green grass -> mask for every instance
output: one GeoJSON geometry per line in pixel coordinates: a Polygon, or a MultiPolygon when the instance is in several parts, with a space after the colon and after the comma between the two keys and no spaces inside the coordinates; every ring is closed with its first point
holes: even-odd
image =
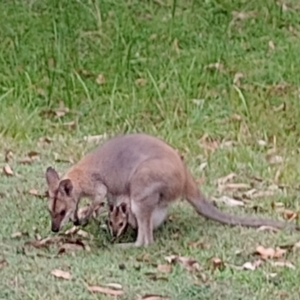
{"type": "MultiPolygon", "coordinates": [[[[249,175],[262,177],[261,189],[273,182],[277,169],[281,168],[279,183],[290,187],[270,197],[253,200],[249,208],[220,208],[236,214],[259,214],[251,206],[260,206],[264,216],[281,217],[271,209],[271,202],[281,201],[293,210],[299,210],[298,202],[300,106],[299,3],[295,0],[288,0],[284,2],[266,1],[209,0],[205,1],[178,0],[146,1],[128,0],[78,1],[62,0],[18,1],[0,2],[0,165],[5,166],[5,151],[11,149],[15,156],[9,163],[18,176],[9,177],[0,174],[0,254],[9,264],[0,270],[0,299],[108,299],[104,296],[89,293],[85,286],[116,282],[121,284],[126,292],[120,299],[136,299],[138,294],[155,293],[167,295],[173,299],[298,299],[299,292],[300,260],[299,252],[288,253],[288,258],[297,269],[274,267],[267,263],[254,271],[239,271],[228,266],[223,270],[211,271],[210,257],[218,257],[230,265],[241,265],[245,262],[254,260],[251,254],[259,244],[272,247],[299,241],[296,233],[282,232],[278,233],[258,232],[254,229],[230,228],[199,217],[185,202],[179,202],[170,209],[173,219],[155,233],[155,244],[147,249],[120,250],[110,243],[107,234],[92,223],[85,229],[94,234],[96,243],[91,243],[91,252],[76,252],[75,256],[66,254],[55,258],[56,248],[48,250],[22,249],[26,240],[33,239],[36,231],[43,237],[51,235],[46,202],[27,193],[32,187],[43,193],[46,187],[44,173],[49,165],[55,166],[62,174],[70,165],[69,161],[60,163],[57,159],[76,161],[97,144],[85,142],[84,136],[133,132],[147,132],[163,138],[183,153],[186,161],[196,178],[206,177],[202,189],[208,195],[219,196],[215,183],[218,178],[232,172],[238,173],[238,182],[250,182],[249,175]],[[156,272],[156,264],[164,263],[164,256],[177,254],[196,258],[202,267],[206,282],[176,264],[166,280],[152,280],[146,272],[156,272]],[[199,139],[205,134],[220,144],[225,141],[235,141],[234,147],[220,147],[211,153],[199,146],[199,139]],[[267,149],[276,146],[277,153],[285,159],[281,165],[270,165],[266,159],[267,149]],[[71,281],[59,280],[49,273],[55,268],[69,270],[73,277],[71,281]],[[25,166],[17,161],[33,150],[38,151],[41,159],[25,166]],[[196,240],[211,244],[209,249],[193,249],[188,243],[196,240]],[[54,115],[61,101],[71,110],[59,118],[54,115]],[[16,231],[28,232],[30,237],[10,238],[16,231]],[[47,136],[53,140],[50,144],[39,144],[39,139],[47,136]],[[245,75],[239,82],[233,83],[237,72],[245,75]],[[148,253],[150,260],[141,262],[136,259],[148,253]],[[101,73],[106,81],[100,85],[96,79],[101,73]],[[199,165],[206,160],[208,164],[204,171],[199,170],[199,165]],[[266,274],[276,272],[278,276],[269,280],[266,274]],[[207,67],[218,62],[222,69],[207,67]],[[240,115],[241,122],[232,118],[233,114],[240,115]],[[267,147],[258,144],[259,140],[267,141],[267,147]],[[275,111],[283,102],[286,109],[275,111]],[[125,271],[118,268],[121,263],[125,264],[125,271]],[[75,126],[68,126],[68,122],[75,122],[75,126]],[[52,257],[40,256],[45,252],[52,257]]],[[[133,240],[135,235],[128,235],[124,239],[133,240]]]]}

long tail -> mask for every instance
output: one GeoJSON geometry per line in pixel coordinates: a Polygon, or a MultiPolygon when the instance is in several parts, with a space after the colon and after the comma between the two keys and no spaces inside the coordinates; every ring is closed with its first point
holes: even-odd
{"type": "Polygon", "coordinates": [[[294,224],[273,220],[272,219],[254,218],[245,216],[245,217],[234,216],[221,211],[210,202],[205,197],[198,189],[196,184],[189,171],[186,169],[186,188],[185,186],[186,194],[186,198],[190,204],[194,207],[198,214],[223,224],[239,226],[252,227],[269,226],[281,229],[286,228],[290,228],[300,230],[300,226],[294,224]]]}

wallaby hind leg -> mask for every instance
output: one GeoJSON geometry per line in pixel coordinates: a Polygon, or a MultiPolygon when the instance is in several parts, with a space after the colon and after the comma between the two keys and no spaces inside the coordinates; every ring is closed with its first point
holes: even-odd
{"type": "Polygon", "coordinates": [[[134,215],[136,219],[137,225],[137,237],[135,243],[122,243],[117,245],[122,248],[148,246],[153,243],[153,220],[152,215],[157,204],[159,199],[159,193],[155,193],[146,197],[141,200],[131,200],[131,210],[134,215]]]}
{"type": "Polygon", "coordinates": [[[147,204],[148,200],[151,204],[157,201],[148,198],[157,198],[160,196],[156,194],[147,197],[147,199],[143,199],[142,202],[133,202],[131,207],[132,211],[132,212],[135,216],[137,221],[137,238],[135,244],[135,246],[139,247],[142,246],[147,246],[153,243],[153,233],[152,214],[154,210],[153,206],[146,205],[146,207],[142,204],[147,204]]]}

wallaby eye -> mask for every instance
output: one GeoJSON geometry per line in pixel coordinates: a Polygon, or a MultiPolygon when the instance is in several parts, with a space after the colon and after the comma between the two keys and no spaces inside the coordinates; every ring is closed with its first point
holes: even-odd
{"type": "Polygon", "coordinates": [[[123,226],[123,222],[121,222],[120,224],[119,222],[119,227],[122,227],[123,226]]]}
{"type": "Polygon", "coordinates": [[[114,226],[113,225],[112,221],[110,221],[109,224],[110,227],[114,226]]]}
{"type": "Polygon", "coordinates": [[[66,212],[65,210],[62,210],[60,213],[61,216],[64,216],[66,212]]]}

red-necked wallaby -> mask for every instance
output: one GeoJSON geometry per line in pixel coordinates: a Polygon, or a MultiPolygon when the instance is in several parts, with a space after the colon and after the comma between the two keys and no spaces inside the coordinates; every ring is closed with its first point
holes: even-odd
{"type": "Polygon", "coordinates": [[[162,223],[169,204],[180,197],[184,197],[194,208],[199,214],[221,223],[232,225],[239,225],[251,227],[270,226],[278,228],[291,227],[299,230],[297,226],[274,220],[235,216],[222,212],[203,196],[181,157],[175,149],[161,139],[145,134],[128,134],[111,138],[102,145],[85,156],[76,164],[60,179],[56,171],[52,167],[47,168],[46,177],[48,186],[49,204],[53,232],[58,232],[64,223],[71,219],[76,226],[85,223],[93,212],[95,207],[102,203],[107,195],[112,195],[113,197],[124,196],[129,198],[131,210],[136,220],[138,231],[135,246],[147,245],[153,242],[153,215],[159,211],[162,223]],[[89,211],[84,219],[79,220],[77,215],[78,203],[82,196],[91,197],[93,201],[89,211]]]}
{"type": "MultiPolygon", "coordinates": [[[[130,203],[130,198],[126,197],[118,197],[114,202],[109,204],[109,208],[107,221],[107,225],[110,233],[113,238],[117,238],[123,234],[126,230],[129,224],[132,229],[137,229],[137,221],[131,210],[130,203]]],[[[160,207],[162,206],[157,205],[152,214],[152,218],[151,220],[153,228],[154,229],[158,228],[165,220],[167,217],[167,206],[160,207]]]]}

